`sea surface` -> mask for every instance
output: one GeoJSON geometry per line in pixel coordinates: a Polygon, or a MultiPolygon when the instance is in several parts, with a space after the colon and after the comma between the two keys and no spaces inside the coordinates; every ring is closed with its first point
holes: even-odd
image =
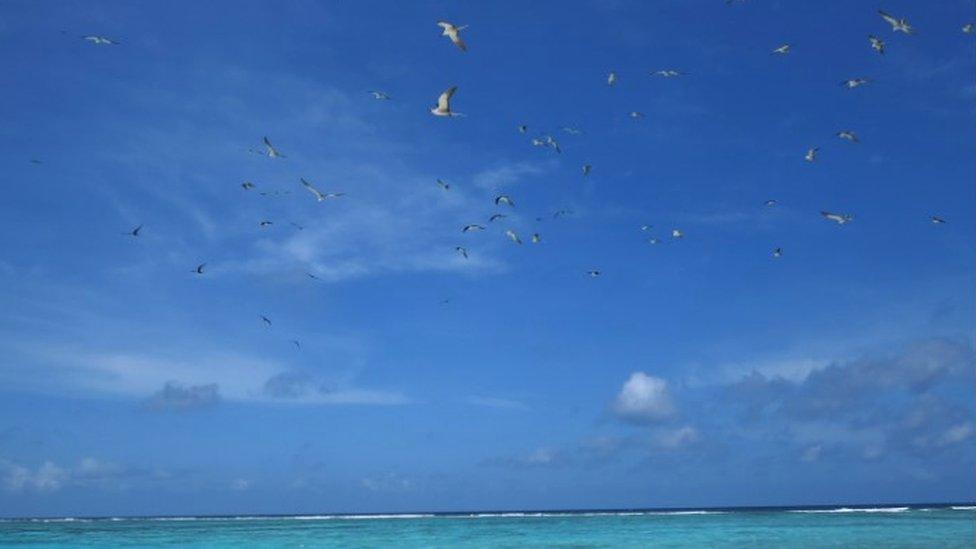
{"type": "Polygon", "coordinates": [[[933,506],[836,507],[687,510],[661,510],[427,514],[194,517],[0,519],[0,546],[67,547],[171,546],[177,547],[641,547],[910,547],[939,548],[976,546],[976,505],[941,505],[933,506]]]}

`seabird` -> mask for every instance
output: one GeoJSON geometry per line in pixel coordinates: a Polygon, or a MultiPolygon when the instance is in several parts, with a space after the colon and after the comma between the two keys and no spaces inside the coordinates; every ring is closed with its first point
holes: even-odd
{"type": "Polygon", "coordinates": [[[853,79],[849,79],[841,82],[840,85],[845,87],[848,89],[852,89],[866,84],[870,81],[864,78],[855,78],[853,79]]]}
{"type": "Polygon", "coordinates": [[[973,23],[966,23],[962,28],[962,32],[966,34],[972,34],[976,32],[976,28],[973,23]]]}
{"type": "Polygon", "coordinates": [[[204,268],[206,264],[207,263],[201,263],[191,272],[193,272],[201,276],[204,272],[204,268]]]}
{"type": "Polygon", "coordinates": [[[285,156],[281,154],[278,150],[273,147],[267,136],[263,137],[263,142],[266,148],[266,153],[268,157],[275,158],[284,158],[285,156]]]}
{"type": "Polygon", "coordinates": [[[764,206],[769,207],[770,207],[774,206],[778,204],[778,201],[774,199],[769,199],[764,202],[764,206]]]}
{"type": "Polygon", "coordinates": [[[444,190],[446,191],[450,189],[450,184],[447,183],[438,178],[439,179],[436,179],[437,184],[444,190]]]}
{"type": "Polygon", "coordinates": [[[663,70],[659,70],[651,74],[657,76],[661,76],[665,78],[671,78],[683,75],[684,73],[671,69],[667,69],[663,70]]]}
{"type": "Polygon", "coordinates": [[[518,128],[519,133],[521,134],[525,134],[528,130],[528,126],[526,125],[519,125],[518,128]]]}
{"type": "Polygon", "coordinates": [[[645,225],[641,225],[640,230],[645,232],[650,230],[650,229],[654,227],[652,225],[644,224],[645,225]]]}
{"type": "Polygon", "coordinates": [[[552,216],[554,219],[562,217],[568,215],[572,213],[572,211],[563,209],[554,212],[552,216]]]}
{"type": "Polygon", "coordinates": [[[506,236],[507,236],[514,242],[518,244],[522,244],[522,242],[518,236],[513,230],[509,229],[508,228],[505,232],[506,236]]]}
{"type": "Polygon", "coordinates": [[[270,319],[263,315],[259,315],[262,321],[266,323],[269,326],[273,325],[270,319]]]}
{"type": "Polygon", "coordinates": [[[628,116],[634,119],[639,119],[645,117],[644,113],[637,111],[631,111],[628,116]]]}
{"type": "Polygon", "coordinates": [[[300,350],[301,348],[301,344],[300,344],[299,340],[290,340],[296,347],[296,348],[300,350]]]}
{"type": "Polygon", "coordinates": [[[120,43],[116,41],[103,36],[95,35],[87,35],[82,38],[96,45],[116,45],[120,43]]]}
{"type": "Polygon", "coordinates": [[[468,253],[467,249],[461,246],[456,246],[454,249],[466,259],[468,258],[468,253]]]}
{"type": "Polygon", "coordinates": [[[305,272],[305,275],[310,278],[314,280],[320,280],[320,278],[313,274],[309,272],[305,272]]]}
{"type": "Polygon", "coordinates": [[[837,137],[847,140],[853,143],[859,142],[857,135],[853,131],[847,130],[843,130],[836,133],[837,137]]]}
{"type": "Polygon", "coordinates": [[[607,78],[607,82],[608,86],[614,86],[617,80],[617,76],[615,72],[610,72],[607,78]]]}
{"type": "Polygon", "coordinates": [[[259,223],[260,227],[264,227],[268,226],[273,225],[273,222],[268,220],[263,220],[259,223]]]}
{"type": "Polygon", "coordinates": [[[447,117],[452,117],[463,116],[463,114],[452,111],[450,105],[450,99],[456,91],[458,87],[456,86],[452,86],[440,95],[436,106],[430,109],[431,113],[436,116],[447,117]]]}
{"type": "Polygon", "coordinates": [[[294,222],[289,222],[289,224],[293,226],[299,230],[300,231],[304,230],[304,227],[294,222]]]}
{"type": "Polygon", "coordinates": [[[946,222],[945,220],[936,216],[932,216],[931,215],[930,220],[933,224],[945,224],[946,222]]]}
{"type": "Polygon", "coordinates": [[[804,157],[807,162],[815,162],[817,154],[819,150],[819,147],[809,148],[804,157]]]}
{"type": "Polygon", "coordinates": [[[789,53],[791,48],[791,44],[786,43],[771,51],[774,54],[787,54],[789,53]]]}
{"type": "Polygon", "coordinates": [[[678,229],[673,229],[671,233],[671,236],[676,239],[684,238],[682,237],[684,236],[682,231],[678,229]]]}
{"type": "Polygon", "coordinates": [[[821,215],[827,220],[835,222],[840,225],[845,224],[853,220],[854,216],[850,214],[841,214],[833,213],[825,211],[821,211],[821,215]]]}
{"type": "Polygon", "coordinates": [[[494,214],[489,218],[489,222],[493,222],[499,219],[507,217],[505,214],[494,214]]]}
{"type": "Polygon", "coordinates": [[[300,178],[302,185],[312,193],[316,198],[319,202],[340,197],[345,195],[345,193],[337,193],[333,192],[327,193],[322,193],[317,189],[310,183],[303,178],[300,178]]]}
{"type": "Polygon", "coordinates": [[[249,190],[255,188],[254,184],[248,181],[246,181],[240,185],[245,190],[249,190]]]}
{"type": "Polygon", "coordinates": [[[582,131],[577,128],[573,127],[563,127],[562,130],[571,135],[579,135],[583,133],[582,131]]]}
{"type": "Polygon", "coordinates": [[[460,31],[468,27],[468,25],[459,26],[454,26],[451,22],[441,21],[436,24],[443,29],[442,36],[446,36],[462,51],[466,51],[466,45],[460,37],[460,31]]]}
{"type": "Polygon", "coordinates": [[[476,224],[470,224],[466,225],[462,228],[462,232],[466,233],[475,230],[484,230],[485,228],[484,226],[476,224]]]}
{"type": "Polygon", "coordinates": [[[601,276],[602,272],[598,270],[590,270],[585,273],[591,277],[595,278],[601,276]]]}
{"type": "Polygon", "coordinates": [[[584,177],[589,175],[590,171],[591,173],[592,166],[588,164],[586,164],[582,166],[582,173],[584,177]]]}
{"type": "Polygon", "coordinates": [[[391,98],[389,95],[381,91],[372,90],[372,91],[367,92],[372,95],[374,99],[379,100],[390,100],[391,98]]]}
{"type": "Polygon", "coordinates": [[[781,248],[778,247],[773,250],[772,255],[773,257],[777,258],[781,257],[783,252],[781,248]]]}
{"type": "Polygon", "coordinates": [[[514,207],[515,205],[513,200],[507,195],[498,195],[494,200],[495,205],[505,204],[514,207]]]}
{"type": "Polygon", "coordinates": [[[541,241],[541,237],[539,233],[534,233],[531,238],[531,242],[534,243],[540,243],[541,241]]]}
{"type": "Polygon", "coordinates": [[[879,10],[878,13],[885,21],[892,25],[892,31],[897,32],[899,31],[908,34],[914,33],[914,29],[906,19],[898,19],[888,14],[883,11],[879,10]]]}
{"type": "Polygon", "coordinates": [[[885,43],[883,40],[872,35],[869,35],[868,38],[872,49],[876,51],[880,54],[884,54],[885,50],[885,43]]]}
{"type": "Polygon", "coordinates": [[[142,225],[140,224],[127,233],[129,235],[133,237],[138,237],[142,228],[142,225]]]}
{"type": "Polygon", "coordinates": [[[659,243],[659,240],[656,238],[652,237],[653,238],[650,238],[646,241],[650,244],[655,245],[659,243]]]}

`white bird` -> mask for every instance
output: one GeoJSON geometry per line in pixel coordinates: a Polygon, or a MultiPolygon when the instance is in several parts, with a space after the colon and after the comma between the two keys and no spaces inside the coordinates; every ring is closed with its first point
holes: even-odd
{"type": "Polygon", "coordinates": [[[840,225],[842,225],[852,221],[854,216],[850,214],[841,214],[833,213],[825,211],[821,211],[821,215],[827,220],[835,222],[840,225]]]}
{"type": "Polygon", "coordinates": [[[467,249],[461,246],[457,246],[456,245],[455,250],[466,259],[468,258],[468,253],[467,249]]]}
{"type": "Polygon", "coordinates": [[[650,230],[654,226],[647,224],[643,224],[645,225],[641,225],[640,230],[645,232],[650,230]]]}
{"type": "Polygon", "coordinates": [[[322,193],[317,189],[310,183],[303,178],[299,178],[303,186],[316,197],[317,201],[321,202],[327,200],[337,198],[344,196],[345,193],[322,193]]]}
{"type": "Polygon", "coordinates": [[[880,54],[884,54],[885,50],[885,42],[879,38],[869,34],[868,38],[870,43],[871,48],[878,52],[880,54]]]}
{"type": "Polygon", "coordinates": [[[582,166],[582,173],[584,177],[589,175],[592,169],[592,165],[586,164],[582,166]]]}
{"type": "Polygon", "coordinates": [[[878,13],[885,21],[892,25],[892,31],[896,32],[900,31],[909,34],[914,33],[914,29],[906,19],[898,19],[888,14],[883,11],[879,10],[878,13]]]}
{"type": "Polygon", "coordinates": [[[807,162],[815,162],[817,154],[819,150],[819,147],[809,148],[804,157],[807,162]]]}
{"type": "Polygon", "coordinates": [[[976,25],[975,27],[973,23],[966,23],[962,28],[962,32],[966,34],[973,34],[976,30],[976,25]]]}
{"type": "Polygon", "coordinates": [[[538,233],[534,233],[531,238],[531,242],[534,243],[540,243],[541,241],[541,237],[538,233]]]}
{"type": "Polygon", "coordinates": [[[634,119],[640,119],[644,117],[644,113],[637,111],[632,111],[627,115],[630,117],[634,119]]]}
{"type": "Polygon", "coordinates": [[[615,72],[610,72],[607,78],[607,82],[608,86],[614,86],[617,80],[617,76],[615,72]]]}
{"type": "Polygon", "coordinates": [[[672,237],[676,239],[684,238],[682,237],[684,236],[682,231],[678,229],[673,229],[671,233],[672,237]]]}
{"type": "Polygon", "coordinates": [[[936,216],[932,216],[931,215],[930,220],[933,224],[945,224],[946,222],[945,220],[936,216]]]}
{"type": "Polygon", "coordinates": [[[436,181],[439,187],[440,186],[443,190],[447,191],[450,190],[450,184],[447,183],[438,178],[436,181]]]}
{"type": "Polygon", "coordinates": [[[508,236],[511,240],[517,244],[522,244],[522,242],[518,236],[513,230],[509,229],[508,228],[505,232],[506,236],[508,236]]]}
{"type": "Polygon", "coordinates": [[[670,69],[663,70],[659,70],[651,74],[655,76],[660,76],[666,78],[671,78],[683,75],[684,73],[676,70],[670,69]]]}
{"type": "Polygon", "coordinates": [[[440,95],[436,106],[430,109],[431,113],[436,116],[449,117],[463,116],[463,114],[452,111],[450,105],[450,99],[457,90],[457,86],[452,86],[440,95]]]}
{"type": "Polygon", "coordinates": [[[368,93],[372,95],[374,99],[379,100],[390,100],[391,98],[389,95],[381,91],[369,91],[368,93]]]}
{"type": "Polygon", "coordinates": [[[468,25],[459,26],[455,26],[449,22],[441,21],[436,24],[443,29],[442,36],[446,36],[462,51],[466,51],[467,48],[460,36],[460,31],[468,27],[468,25]]]}
{"type": "Polygon", "coordinates": [[[652,245],[655,245],[659,243],[659,240],[656,238],[652,237],[647,240],[648,243],[652,245]]]}
{"type": "Polygon", "coordinates": [[[120,43],[116,41],[103,36],[95,35],[87,35],[82,38],[96,45],[116,45],[120,43]]]}
{"type": "Polygon", "coordinates": [[[263,142],[265,146],[267,156],[271,158],[284,158],[285,156],[278,151],[271,143],[267,136],[263,137],[263,142]]]}
{"type": "Polygon", "coordinates": [[[772,51],[773,54],[787,54],[789,53],[792,45],[787,43],[780,46],[773,50],[772,51]]]}
{"type": "Polygon", "coordinates": [[[773,257],[777,258],[781,257],[783,252],[782,250],[782,248],[778,248],[778,247],[774,249],[772,253],[773,257]]]}
{"type": "Polygon", "coordinates": [[[764,206],[769,207],[770,207],[774,206],[778,204],[778,201],[774,199],[769,199],[764,202],[764,206]]]}
{"type": "Polygon", "coordinates": [[[494,201],[496,205],[505,204],[514,207],[515,205],[513,200],[507,195],[498,195],[494,201]]]}
{"type": "Polygon", "coordinates": [[[848,140],[853,143],[859,142],[857,135],[853,131],[847,130],[842,130],[836,133],[839,138],[848,140]]]}
{"type": "Polygon", "coordinates": [[[583,133],[580,129],[573,127],[563,127],[562,130],[571,135],[580,135],[583,133]]]}
{"type": "Polygon", "coordinates": [[[466,233],[468,232],[477,230],[478,231],[485,230],[485,227],[481,225],[475,224],[467,224],[469,225],[465,225],[462,229],[462,232],[466,233]]]}
{"type": "Polygon", "coordinates": [[[848,89],[853,89],[866,84],[870,81],[864,78],[855,78],[853,79],[849,79],[841,82],[840,84],[848,89]]]}

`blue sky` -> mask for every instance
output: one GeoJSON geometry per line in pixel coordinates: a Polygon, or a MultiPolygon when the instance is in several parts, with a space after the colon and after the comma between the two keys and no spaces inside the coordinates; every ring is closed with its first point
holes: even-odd
{"type": "Polygon", "coordinates": [[[976,16],[969,1],[789,2],[700,0],[648,2],[0,2],[1,157],[5,170],[0,270],[0,515],[279,513],[955,501],[975,499],[974,298],[974,36],[960,30],[976,16]],[[464,118],[438,119],[427,112],[441,91],[459,85],[452,105],[464,118]],[[468,52],[457,51],[434,23],[443,19],[462,25],[468,52]],[[917,34],[893,33],[877,9],[910,19],[917,34]],[[300,177],[344,197],[320,203],[298,183],[300,177]],[[821,209],[855,215],[842,226],[820,218],[821,209]],[[264,135],[287,157],[256,155],[264,135]],[[543,134],[559,140],[562,153],[530,144],[543,134]],[[869,48],[869,33],[887,41],[884,56],[869,48]],[[114,38],[119,45],[88,44],[87,33],[114,38]],[[848,91],[838,83],[858,76],[870,84],[848,91]],[[668,80],[649,73],[672,67],[686,74],[668,80]],[[501,192],[515,199],[514,209],[492,203],[501,192]],[[834,136],[847,128],[859,134],[858,144],[834,136]],[[481,233],[460,233],[468,222],[489,226],[481,233]],[[377,102],[366,91],[383,90],[393,99],[377,102]],[[769,53],[785,42],[793,45],[788,56],[769,53]],[[821,147],[815,163],[803,161],[810,147],[821,147]],[[505,238],[506,228],[520,234],[522,246],[505,238]],[[142,224],[138,239],[123,234],[142,224]]]}

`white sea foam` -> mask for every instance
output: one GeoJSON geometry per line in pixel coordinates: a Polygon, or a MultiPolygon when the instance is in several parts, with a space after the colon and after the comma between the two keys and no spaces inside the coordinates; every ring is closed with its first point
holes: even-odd
{"type": "Polygon", "coordinates": [[[950,508],[953,510],[976,510],[976,506],[951,506],[950,508]]]}
{"type": "Polygon", "coordinates": [[[855,508],[841,507],[843,508],[829,509],[816,509],[794,510],[789,510],[789,512],[796,513],[809,513],[813,514],[824,513],[897,513],[909,511],[910,507],[894,507],[872,508],[855,508]]]}
{"type": "Polygon", "coordinates": [[[644,514],[651,515],[715,515],[726,514],[726,511],[718,511],[696,510],[688,510],[684,511],[672,511],[650,512],[644,514]]]}

